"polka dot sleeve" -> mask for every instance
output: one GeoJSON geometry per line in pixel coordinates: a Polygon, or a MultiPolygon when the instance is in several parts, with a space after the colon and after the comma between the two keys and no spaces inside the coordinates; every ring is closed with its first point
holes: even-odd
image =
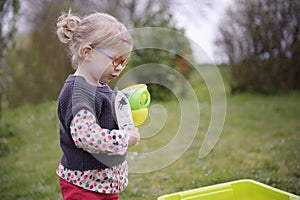
{"type": "Polygon", "coordinates": [[[82,109],[76,114],[72,120],[70,125],[71,135],[74,142],[77,148],[81,148],[87,152],[92,153],[107,152],[111,154],[116,154],[123,155],[127,151],[128,145],[128,140],[129,138],[127,134],[120,130],[113,130],[103,129],[97,124],[95,116],[89,111],[85,109],[82,109]]]}

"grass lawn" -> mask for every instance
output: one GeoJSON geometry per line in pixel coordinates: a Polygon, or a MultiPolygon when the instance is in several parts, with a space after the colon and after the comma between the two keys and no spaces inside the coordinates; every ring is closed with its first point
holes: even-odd
{"type": "MultiPolygon", "coordinates": [[[[227,96],[227,112],[225,125],[217,144],[209,155],[203,159],[198,159],[199,152],[210,117],[209,98],[199,98],[201,114],[201,121],[198,132],[191,145],[180,158],[171,164],[159,170],[147,173],[129,173],[129,186],[121,195],[121,199],[154,199],[161,195],[244,178],[253,179],[292,193],[300,195],[300,94],[295,94],[279,96],[266,96],[246,94],[227,96]]],[[[20,199],[24,200],[47,199],[62,199],[59,191],[58,178],[55,173],[61,154],[59,143],[58,122],[56,112],[56,102],[47,102],[36,106],[24,106],[11,110],[4,110],[2,117],[3,126],[0,135],[0,197],[4,200],[20,199]]],[[[163,106],[168,112],[168,120],[158,135],[143,139],[139,145],[131,151],[145,151],[165,143],[170,139],[165,136],[174,130],[178,114],[176,101],[164,103],[155,102],[163,106]]]]}

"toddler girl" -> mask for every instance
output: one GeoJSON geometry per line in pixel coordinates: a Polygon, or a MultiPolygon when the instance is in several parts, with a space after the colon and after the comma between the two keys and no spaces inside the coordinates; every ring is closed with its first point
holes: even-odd
{"type": "Polygon", "coordinates": [[[112,98],[112,91],[107,83],[119,76],[121,72],[127,65],[128,58],[132,49],[132,39],[124,25],[115,18],[110,15],[96,12],[82,18],[72,15],[70,10],[68,14],[64,14],[58,18],[57,27],[57,33],[59,40],[63,43],[69,43],[69,48],[71,55],[72,66],[76,69],[75,73],[68,77],[59,95],[58,110],[58,115],[60,122],[60,143],[63,154],[57,172],[59,177],[61,191],[65,200],[73,200],[86,199],[90,200],[103,199],[118,199],[119,195],[126,187],[128,183],[128,169],[126,161],[126,154],[128,147],[132,146],[138,143],[140,138],[137,127],[130,130],[120,130],[113,117],[112,98]]]}

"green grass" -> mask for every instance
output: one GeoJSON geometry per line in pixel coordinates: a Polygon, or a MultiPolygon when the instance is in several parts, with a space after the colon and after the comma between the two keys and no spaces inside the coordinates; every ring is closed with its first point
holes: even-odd
{"type": "MultiPolygon", "coordinates": [[[[129,186],[121,195],[121,199],[154,199],[160,195],[245,178],[253,179],[292,193],[300,195],[300,105],[300,93],[280,96],[265,96],[249,94],[243,94],[232,96],[227,95],[227,113],[225,125],[217,144],[209,155],[203,159],[198,159],[199,152],[210,117],[210,103],[206,89],[203,85],[195,88],[199,99],[201,114],[200,126],[191,146],[181,157],[170,165],[154,172],[136,174],[130,173],[129,178],[129,186]]],[[[59,143],[58,122],[56,112],[56,102],[49,102],[34,106],[25,106],[11,110],[5,110],[2,115],[3,119],[3,125],[0,136],[0,195],[2,200],[23,199],[62,199],[59,190],[58,178],[55,173],[61,154],[59,143]]],[[[173,137],[177,127],[176,122],[179,111],[177,102],[173,101],[166,103],[160,103],[168,112],[168,120],[165,126],[158,135],[142,140],[139,145],[131,150],[148,151],[164,145],[173,137]]]]}
{"type": "Polygon", "coordinates": [[[170,166],[164,169],[148,174],[131,174],[129,189],[123,194],[130,199],[135,196],[146,199],[153,199],[159,195],[230,181],[239,179],[248,178],[256,180],[277,188],[296,194],[300,195],[300,136],[300,108],[298,104],[300,97],[299,93],[288,96],[264,96],[245,94],[228,97],[227,118],[222,134],[217,144],[211,153],[204,159],[199,159],[198,155],[202,140],[201,128],[193,144],[183,156],[170,166]]]}
{"type": "Polygon", "coordinates": [[[50,102],[35,106],[25,106],[12,110],[5,111],[3,115],[4,120],[1,135],[1,141],[0,145],[6,148],[1,148],[1,150],[5,149],[6,151],[1,154],[5,156],[0,157],[1,168],[0,175],[1,184],[0,187],[1,199],[57,199],[59,196],[59,189],[57,183],[57,176],[54,174],[61,154],[59,146],[58,123],[55,111],[56,107],[55,103],[50,102]],[[2,134],[6,131],[7,126],[15,127],[14,130],[14,137],[4,138],[2,134]]]}

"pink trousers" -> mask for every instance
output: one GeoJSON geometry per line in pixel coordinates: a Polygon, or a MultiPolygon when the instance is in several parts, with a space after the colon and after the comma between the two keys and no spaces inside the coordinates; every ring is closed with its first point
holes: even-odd
{"type": "Polygon", "coordinates": [[[61,192],[64,199],[65,200],[118,200],[119,196],[119,194],[109,194],[99,193],[87,190],[84,189],[76,186],[60,178],[60,180],[59,178],[61,192]]]}

